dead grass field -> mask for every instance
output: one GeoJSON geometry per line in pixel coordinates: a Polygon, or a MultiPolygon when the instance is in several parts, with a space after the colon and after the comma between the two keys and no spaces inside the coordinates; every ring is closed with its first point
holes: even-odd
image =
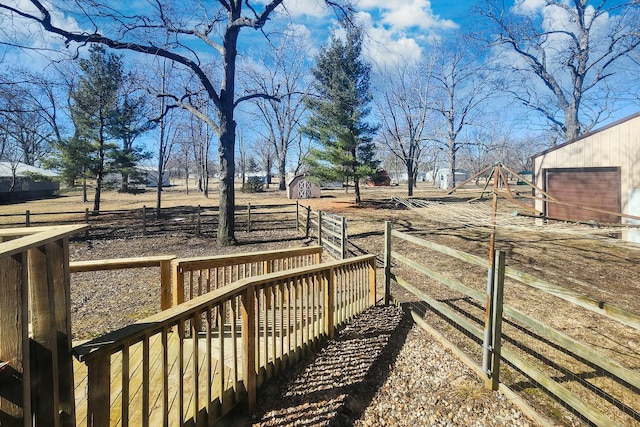
{"type": "MultiPolygon", "coordinates": [[[[507,253],[507,265],[593,298],[635,313],[640,313],[640,245],[600,236],[547,232],[532,228],[515,230],[498,229],[496,247],[507,253]]],[[[362,188],[363,204],[353,204],[353,194],[340,189],[324,190],[322,198],[299,201],[315,210],[321,210],[346,216],[348,221],[349,249],[352,254],[373,253],[382,261],[384,221],[391,221],[395,229],[483,257],[487,257],[489,236],[486,228],[468,227],[451,221],[444,212],[440,217],[427,217],[394,201],[393,197],[406,197],[406,187],[362,188]]],[[[143,271],[84,273],[73,277],[72,305],[75,339],[92,337],[152,314],[159,310],[159,290],[157,284],[157,270],[147,268],[143,271]]],[[[504,294],[507,303],[532,314],[575,338],[583,340],[636,372],[640,370],[640,338],[637,330],[574,309],[563,302],[529,291],[524,285],[508,284],[504,294]]],[[[244,252],[314,244],[293,231],[289,232],[237,231],[238,245],[231,248],[217,248],[212,238],[181,235],[134,239],[128,238],[72,243],[71,259],[77,260],[171,254],[179,257],[244,252]]],[[[448,258],[406,245],[393,250],[401,250],[482,292],[486,283],[486,272],[475,271],[448,258]]],[[[41,220],[46,220],[45,213],[91,209],[92,203],[82,203],[80,192],[69,192],[58,198],[0,206],[0,214],[23,214],[27,209],[41,220]]],[[[102,210],[136,209],[155,206],[155,191],[134,195],[108,191],[103,193],[102,210]]],[[[163,191],[163,206],[218,206],[215,184],[208,200],[195,191],[187,194],[184,187],[173,187],[163,191]]],[[[236,190],[236,204],[243,205],[294,203],[274,186],[263,193],[247,194],[236,190]]],[[[413,197],[443,200],[451,206],[467,204],[475,188],[449,196],[425,183],[419,183],[413,197]]],[[[531,392],[530,400],[548,414],[563,410],[535,392],[531,392]]],[[[631,407],[631,413],[640,414],[640,400],[635,390],[624,401],[636,401],[631,407]]],[[[512,382],[526,390],[531,387],[514,372],[512,382]]],[[[501,199],[499,209],[507,213],[518,208],[501,199]]],[[[16,217],[0,217],[0,225],[5,225],[16,217]]],[[[550,357],[556,357],[553,349],[545,347],[542,351],[550,357]]],[[[573,425],[573,421],[562,421],[562,414],[555,418],[562,425],[573,425]]],[[[471,348],[470,343],[460,338],[458,345],[471,348]]],[[[417,279],[423,286],[433,288],[433,283],[417,279]]],[[[464,307],[459,310],[478,311],[478,307],[464,307]]],[[[640,425],[637,418],[626,425],[640,425]]],[[[578,372],[588,368],[570,367],[578,372]]],[[[453,297],[443,293],[442,298],[453,297]]]]}

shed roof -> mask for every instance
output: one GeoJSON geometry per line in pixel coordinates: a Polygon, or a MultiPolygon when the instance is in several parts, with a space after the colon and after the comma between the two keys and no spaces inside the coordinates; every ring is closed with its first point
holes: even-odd
{"type": "Polygon", "coordinates": [[[628,121],[633,120],[640,117],[640,112],[631,115],[589,132],[583,134],[579,137],[556,146],[550,148],[540,152],[533,155],[532,158],[536,158],[547,154],[551,152],[567,146],[578,142],[593,135],[614,127],[628,121]]]}

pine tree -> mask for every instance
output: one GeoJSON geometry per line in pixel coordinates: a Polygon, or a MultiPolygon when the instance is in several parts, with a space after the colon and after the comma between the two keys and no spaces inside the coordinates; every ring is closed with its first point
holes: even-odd
{"type": "Polygon", "coordinates": [[[362,42],[362,33],[358,28],[348,27],[345,41],[334,35],[329,46],[323,48],[316,58],[316,64],[313,70],[315,95],[306,97],[306,105],[312,113],[304,130],[307,135],[319,143],[318,147],[312,149],[306,163],[310,177],[321,182],[340,181],[347,186],[353,181],[355,192],[355,203],[361,203],[359,184],[361,179],[374,175],[379,162],[374,159],[374,146],[372,142],[377,127],[365,121],[370,111],[368,105],[371,101],[370,86],[370,66],[361,58],[362,42]]]}
{"type": "Polygon", "coordinates": [[[106,53],[106,49],[100,45],[95,45],[90,48],[90,58],[80,60],[80,68],[84,75],[80,79],[77,87],[71,94],[72,103],[71,114],[76,127],[76,135],[90,143],[90,151],[85,154],[90,160],[90,171],[93,175],[96,182],[93,211],[98,214],[100,207],[100,203],[103,179],[107,169],[110,152],[117,147],[110,142],[109,127],[118,108],[118,96],[124,77],[122,60],[121,56],[106,53]]]}

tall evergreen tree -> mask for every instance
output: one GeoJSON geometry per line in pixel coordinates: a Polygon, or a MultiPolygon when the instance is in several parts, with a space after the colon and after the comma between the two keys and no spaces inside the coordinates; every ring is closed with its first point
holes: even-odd
{"type": "Polygon", "coordinates": [[[316,58],[316,65],[312,70],[315,80],[314,85],[315,95],[306,97],[306,103],[311,115],[304,129],[306,134],[319,143],[318,147],[312,149],[306,161],[309,175],[314,179],[324,182],[341,181],[346,185],[353,181],[355,192],[355,203],[361,203],[359,183],[361,179],[372,176],[375,172],[379,162],[374,159],[374,146],[372,142],[377,127],[365,121],[370,111],[369,104],[372,98],[370,92],[370,66],[361,58],[362,42],[362,32],[359,28],[347,27],[345,41],[334,35],[329,46],[323,48],[316,58]]]}
{"type": "Polygon", "coordinates": [[[116,148],[114,144],[110,142],[109,127],[118,111],[118,96],[124,77],[122,60],[121,56],[106,53],[106,49],[101,45],[95,45],[90,48],[90,58],[80,60],[80,68],[84,75],[80,77],[77,88],[71,94],[72,103],[71,112],[76,127],[76,134],[90,143],[90,150],[87,154],[90,159],[90,170],[96,180],[93,212],[98,213],[100,209],[100,202],[104,176],[107,170],[107,162],[111,151],[116,148]]]}

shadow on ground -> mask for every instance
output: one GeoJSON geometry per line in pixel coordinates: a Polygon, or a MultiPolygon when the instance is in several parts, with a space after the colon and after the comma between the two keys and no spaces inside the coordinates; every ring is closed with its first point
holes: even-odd
{"type": "Polygon", "coordinates": [[[234,413],[224,421],[224,425],[239,426],[283,426],[287,425],[312,426],[351,426],[368,406],[379,388],[385,381],[412,325],[411,317],[399,307],[374,306],[368,309],[339,332],[335,339],[328,341],[313,359],[301,364],[265,386],[258,391],[258,410],[249,418],[246,413],[234,413]]]}

